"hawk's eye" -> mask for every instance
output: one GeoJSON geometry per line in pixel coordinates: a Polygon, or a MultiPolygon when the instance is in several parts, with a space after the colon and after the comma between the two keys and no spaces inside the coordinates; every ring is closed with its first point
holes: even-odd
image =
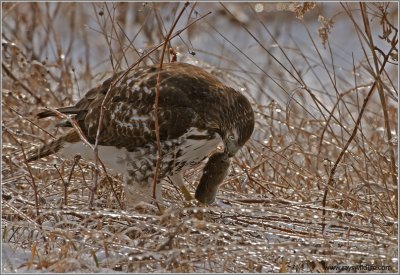
{"type": "Polygon", "coordinates": [[[235,137],[233,135],[229,135],[228,139],[229,137],[229,140],[235,140],[235,137]]]}

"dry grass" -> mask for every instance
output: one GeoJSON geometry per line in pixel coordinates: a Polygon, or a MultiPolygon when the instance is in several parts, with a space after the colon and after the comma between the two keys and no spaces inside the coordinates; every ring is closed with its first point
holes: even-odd
{"type": "MultiPolygon", "coordinates": [[[[166,184],[164,193],[169,209],[161,216],[149,210],[125,213],[115,198],[123,198],[120,177],[107,170],[109,177],[94,164],[81,159],[68,160],[54,156],[32,163],[25,162],[24,153],[58,136],[62,130],[52,127],[54,120],[35,121],[33,114],[41,107],[54,107],[72,104],[90,88],[113,72],[128,68],[142,58],[141,64],[159,63],[162,45],[184,4],[173,3],[144,4],[136,3],[11,3],[2,3],[3,20],[2,83],[2,272],[37,270],[60,272],[233,272],[325,272],[329,266],[388,266],[391,272],[398,272],[398,157],[397,153],[398,95],[398,16],[396,3],[263,4],[191,3],[178,22],[169,44],[181,60],[198,59],[198,63],[251,97],[256,115],[256,129],[251,140],[235,159],[230,172],[218,195],[219,204],[211,207],[185,206],[181,195],[172,185],[166,184]],[[97,175],[99,177],[93,210],[88,209],[90,190],[97,175]],[[340,37],[352,33],[353,44],[340,37]],[[209,11],[213,13],[190,25],[209,11]]],[[[202,171],[201,167],[185,175],[189,188],[193,193],[202,171]]],[[[174,57],[167,50],[164,63],[174,57]]]]}

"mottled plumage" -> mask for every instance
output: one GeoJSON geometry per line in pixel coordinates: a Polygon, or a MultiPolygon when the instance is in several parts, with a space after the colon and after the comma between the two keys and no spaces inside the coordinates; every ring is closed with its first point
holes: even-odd
{"type": "MultiPolygon", "coordinates": [[[[254,126],[254,115],[250,103],[241,93],[223,84],[216,78],[199,67],[183,63],[164,63],[160,76],[160,91],[158,113],[160,141],[161,141],[162,157],[159,180],[169,176],[177,186],[183,188],[182,172],[200,163],[219,145],[223,143],[226,153],[231,157],[242,147],[252,134],[254,126]]],[[[115,170],[124,174],[126,182],[127,205],[133,205],[139,201],[152,201],[152,184],[154,176],[157,152],[154,110],[158,71],[158,65],[141,67],[131,70],[117,83],[113,84],[123,73],[119,73],[107,80],[101,85],[91,90],[73,106],[57,109],[62,113],[74,116],[84,135],[90,143],[95,144],[101,105],[105,96],[109,93],[99,138],[99,155],[103,162],[115,170]]],[[[77,133],[72,131],[45,146],[29,159],[34,160],[56,152],[68,157],[79,154],[87,158],[93,158],[93,151],[81,142],[77,133]]],[[[54,116],[53,112],[45,111],[38,114],[39,118],[54,116]]],[[[72,127],[68,122],[61,122],[61,126],[72,127]]],[[[158,183],[157,194],[158,199],[161,191],[158,183]]]]}

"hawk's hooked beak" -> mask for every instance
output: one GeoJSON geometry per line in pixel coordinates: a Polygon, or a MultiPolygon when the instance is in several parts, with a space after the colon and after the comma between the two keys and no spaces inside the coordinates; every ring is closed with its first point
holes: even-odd
{"type": "Polygon", "coordinates": [[[230,139],[228,136],[228,138],[224,140],[224,151],[230,158],[234,156],[238,152],[241,147],[235,139],[230,139]]]}

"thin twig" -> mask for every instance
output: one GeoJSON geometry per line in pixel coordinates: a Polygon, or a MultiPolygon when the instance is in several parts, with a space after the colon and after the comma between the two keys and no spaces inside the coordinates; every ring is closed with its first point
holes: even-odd
{"type": "Polygon", "coordinates": [[[154,109],[154,118],[155,128],[157,147],[157,156],[156,165],[153,184],[153,197],[159,209],[160,209],[158,204],[156,200],[156,185],[158,184],[158,180],[162,154],[159,129],[158,112],[158,107],[160,92],[161,73],[165,54],[168,43],[166,42],[169,41],[173,31],[182,15],[185,10],[189,4],[187,1],[179,14],[176,19],[165,39],[165,42],[162,49],[160,63],[157,78],[156,94],[155,98],[154,109]]]}
{"type": "MultiPolygon", "coordinates": [[[[364,22],[365,29],[368,39],[370,48],[373,58],[376,73],[374,75],[377,86],[378,93],[380,98],[385,125],[385,128],[388,141],[391,142],[392,140],[392,136],[390,124],[389,120],[388,109],[386,101],[386,97],[383,88],[383,82],[381,76],[383,65],[380,71],[379,67],[379,63],[378,58],[376,54],[374,42],[372,37],[371,30],[369,23],[368,12],[367,14],[365,3],[360,3],[362,13],[364,22]]],[[[390,164],[392,180],[393,185],[397,185],[396,166],[396,160],[394,151],[391,147],[389,150],[390,155],[390,159],[391,165],[390,164]]],[[[384,55],[386,63],[388,61],[392,50],[395,50],[397,47],[397,31],[391,42],[392,48],[387,57],[384,55]]],[[[396,215],[397,217],[397,210],[396,215]]]]}
{"type": "MultiPolygon", "coordinates": [[[[82,142],[83,142],[93,150],[94,150],[95,147],[87,140],[82,130],[78,124],[77,124],[76,120],[62,113],[55,109],[51,108],[45,108],[45,109],[53,112],[58,116],[64,119],[68,120],[76,131],[77,131],[80,138],[82,142]]],[[[98,165],[97,161],[99,162],[108,180],[112,190],[116,198],[121,209],[122,209],[122,204],[119,199],[113,186],[112,180],[111,179],[104,164],[101,159],[98,158],[98,154],[96,154],[96,160],[95,158],[96,166],[96,172],[95,176],[98,172],[98,165]]],[[[91,199],[93,204],[94,194],[91,196],[92,193],[90,191],[89,198],[89,204],[91,208],[90,200],[91,202],[91,199]]]]}
{"type": "MultiPolygon", "coordinates": [[[[365,98],[358,117],[351,135],[342,149],[331,170],[328,181],[327,186],[332,186],[334,181],[333,180],[337,168],[348,148],[352,141],[356,135],[367,104],[373,93],[377,84],[376,79],[365,98]]],[[[326,208],[325,210],[327,196],[328,194],[329,188],[325,188],[322,204],[323,208],[322,212],[323,218],[323,222],[322,231],[324,234],[325,228],[325,218],[326,208]]],[[[391,53],[395,48],[392,47],[387,55],[386,55],[382,65],[379,71],[379,75],[382,73],[389,58],[391,53]]]]}
{"type": "Polygon", "coordinates": [[[54,164],[54,167],[59,175],[59,176],[61,179],[63,184],[64,194],[64,204],[65,206],[69,204],[67,203],[68,195],[68,185],[66,181],[64,179],[56,164],[54,164]]]}
{"type": "Polygon", "coordinates": [[[55,139],[55,136],[53,135],[45,129],[30,119],[27,118],[7,104],[4,100],[3,103],[7,107],[14,112],[23,119],[29,122],[36,127],[44,132],[52,138],[55,139]]]}
{"type": "Polygon", "coordinates": [[[7,67],[4,63],[2,63],[2,67],[6,74],[19,84],[26,92],[36,99],[37,103],[44,105],[44,103],[41,98],[34,93],[31,89],[15,76],[7,67]]]}
{"type": "Polygon", "coordinates": [[[33,176],[30,165],[28,163],[24,148],[23,147],[22,143],[15,137],[14,136],[11,131],[8,130],[8,128],[3,126],[3,129],[7,131],[10,137],[20,146],[24,160],[24,162],[26,166],[31,179],[31,184],[34,192],[35,206],[36,212],[36,216],[38,219],[38,223],[41,224],[41,220],[39,219],[40,211],[39,198],[38,189],[36,184],[35,179],[33,176]]]}

